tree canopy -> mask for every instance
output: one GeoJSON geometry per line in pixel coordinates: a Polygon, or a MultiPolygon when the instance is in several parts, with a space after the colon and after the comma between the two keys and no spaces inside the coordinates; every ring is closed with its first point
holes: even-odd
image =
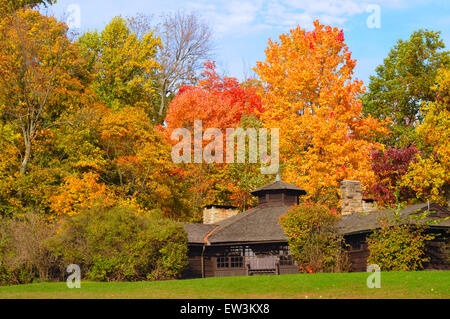
{"type": "Polygon", "coordinates": [[[432,89],[433,88],[439,68],[448,68],[450,64],[450,58],[449,51],[444,50],[445,46],[444,42],[440,36],[440,32],[425,30],[418,30],[413,33],[407,41],[399,40],[389,53],[382,64],[376,68],[376,75],[370,77],[369,90],[363,97],[364,113],[379,119],[387,119],[391,121],[390,128],[392,132],[389,141],[390,146],[408,147],[411,142],[418,141],[415,135],[415,128],[421,124],[426,115],[426,106],[435,100],[436,96],[432,89]]]}

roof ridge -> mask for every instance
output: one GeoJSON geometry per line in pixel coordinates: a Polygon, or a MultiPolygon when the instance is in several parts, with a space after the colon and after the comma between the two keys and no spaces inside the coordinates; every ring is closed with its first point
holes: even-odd
{"type": "Polygon", "coordinates": [[[252,196],[253,194],[265,191],[286,190],[290,190],[300,192],[306,194],[306,191],[294,184],[288,183],[284,181],[280,180],[279,181],[275,181],[255,189],[251,192],[252,196]]]}

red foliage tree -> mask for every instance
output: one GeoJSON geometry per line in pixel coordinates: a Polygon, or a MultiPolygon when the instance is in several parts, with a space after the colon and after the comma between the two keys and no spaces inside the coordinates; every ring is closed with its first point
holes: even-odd
{"type": "Polygon", "coordinates": [[[173,129],[182,127],[191,128],[195,120],[203,120],[203,128],[227,128],[236,127],[240,122],[242,116],[248,114],[262,112],[262,102],[258,92],[259,88],[255,86],[248,86],[241,83],[236,78],[230,77],[220,77],[216,71],[216,67],[214,62],[209,61],[205,63],[205,70],[203,73],[203,77],[196,86],[185,86],[181,87],[177,95],[170,104],[166,119],[167,127],[170,134],[173,129]]]}
{"type": "Polygon", "coordinates": [[[408,147],[397,148],[393,147],[388,147],[384,152],[381,150],[376,150],[371,153],[372,163],[372,168],[377,177],[377,182],[371,187],[371,193],[380,204],[386,204],[393,203],[396,199],[396,191],[398,191],[399,199],[404,200],[414,197],[414,194],[407,188],[398,186],[398,182],[401,180],[402,176],[406,174],[410,163],[416,160],[416,156],[419,152],[413,143],[408,147]]]}

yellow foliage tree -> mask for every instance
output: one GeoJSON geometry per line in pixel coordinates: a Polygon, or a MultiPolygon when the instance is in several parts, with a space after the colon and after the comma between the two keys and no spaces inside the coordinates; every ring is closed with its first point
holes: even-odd
{"type": "Polygon", "coordinates": [[[436,86],[437,96],[436,101],[428,104],[423,110],[426,116],[422,124],[418,127],[417,132],[424,140],[426,144],[430,149],[430,155],[422,154],[416,163],[411,164],[407,173],[402,179],[401,185],[413,189],[416,193],[417,198],[423,200],[428,200],[444,204],[447,200],[449,194],[450,176],[450,146],[449,142],[450,138],[450,69],[442,69],[439,73],[436,86]]]}

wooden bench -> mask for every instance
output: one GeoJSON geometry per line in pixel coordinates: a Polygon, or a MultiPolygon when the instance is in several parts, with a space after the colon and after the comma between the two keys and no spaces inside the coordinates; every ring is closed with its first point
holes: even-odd
{"type": "Polygon", "coordinates": [[[279,261],[277,256],[265,256],[261,257],[256,256],[252,257],[246,257],[246,265],[247,275],[264,274],[280,274],[279,267],[279,261]]]}

